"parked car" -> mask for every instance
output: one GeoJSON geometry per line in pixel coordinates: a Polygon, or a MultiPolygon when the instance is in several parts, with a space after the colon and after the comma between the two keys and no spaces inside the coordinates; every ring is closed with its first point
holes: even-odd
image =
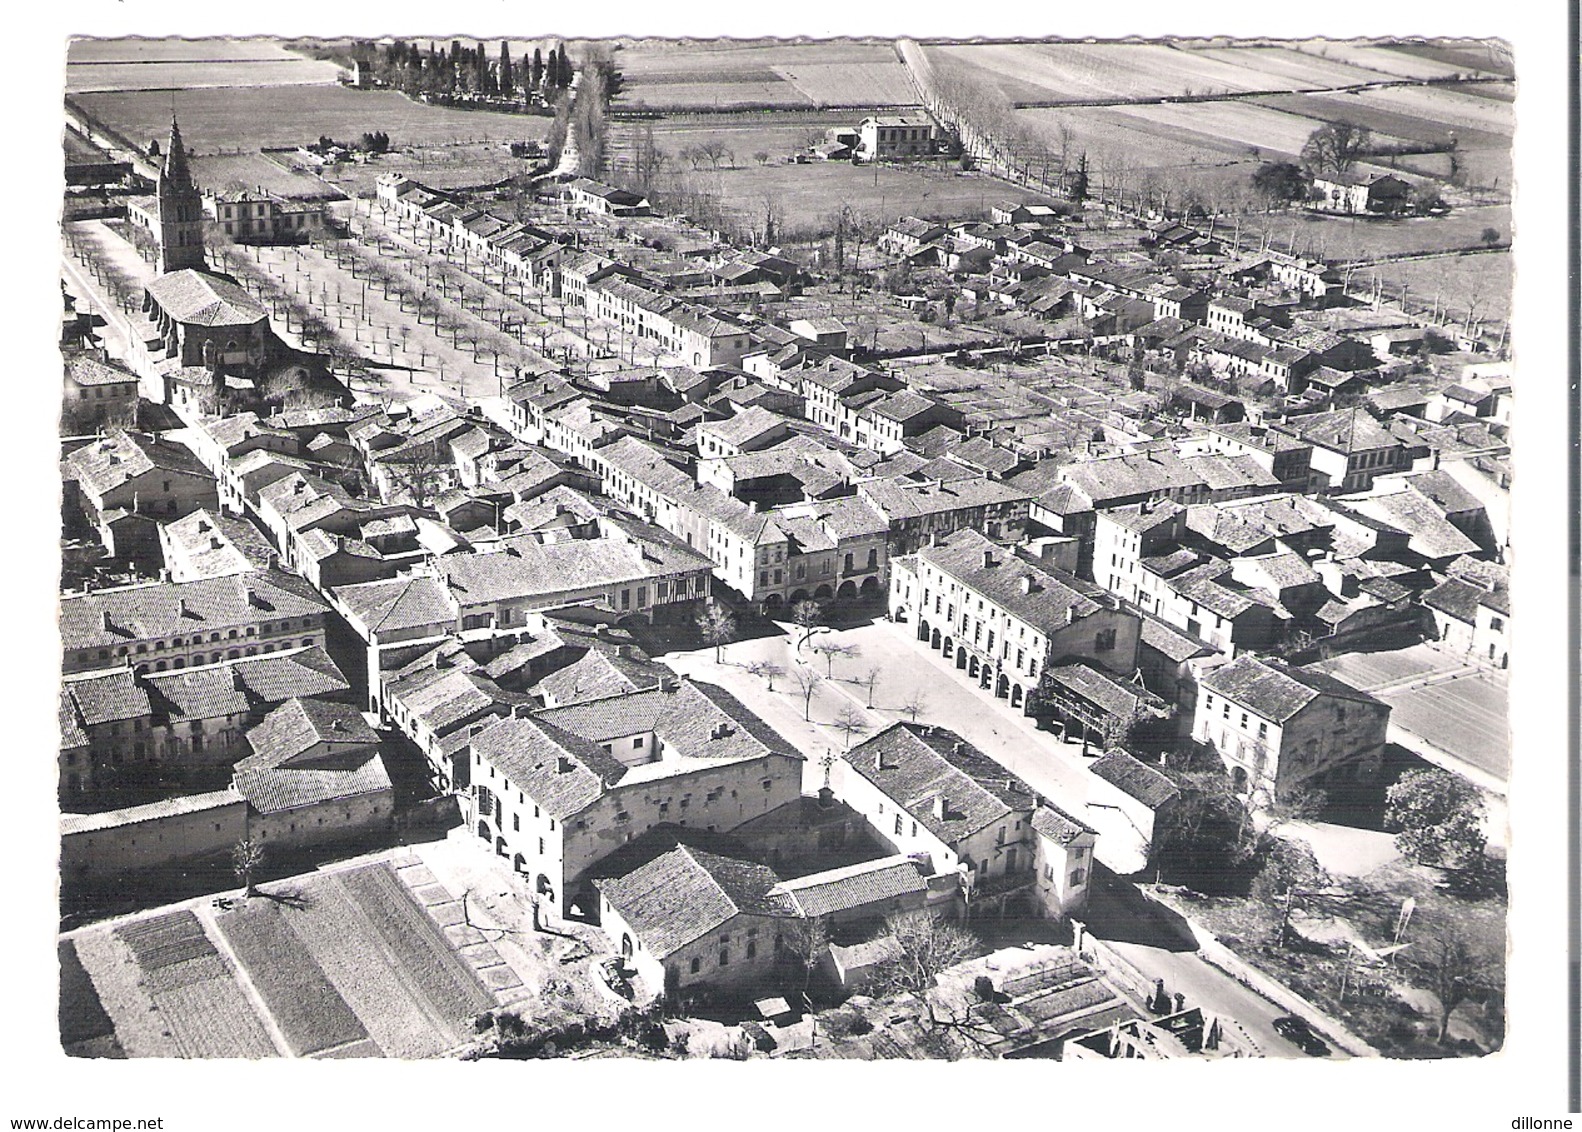
{"type": "Polygon", "coordinates": [[[1330,1055],[1331,1049],[1323,1040],[1316,1035],[1305,1020],[1297,1016],[1287,1015],[1274,1019],[1273,1026],[1276,1032],[1296,1046],[1309,1056],[1326,1057],[1330,1055]]]}

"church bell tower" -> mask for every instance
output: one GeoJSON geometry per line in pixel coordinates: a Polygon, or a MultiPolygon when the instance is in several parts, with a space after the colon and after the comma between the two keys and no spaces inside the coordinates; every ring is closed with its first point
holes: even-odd
{"type": "Polygon", "coordinates": [[[157,267],[161,274],[186,268],[206,270],[203,230],[204,217],[199,189],[193,179],[177,122],[173,113],[169,141],[157,183],[157,209],[159,225],[159,253],[157,267]]]}

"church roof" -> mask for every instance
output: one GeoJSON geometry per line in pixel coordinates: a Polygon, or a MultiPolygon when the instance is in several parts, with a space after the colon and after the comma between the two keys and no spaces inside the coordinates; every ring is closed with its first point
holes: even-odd
{"type": "Polygon", "coordinates": [[[267,318],[267,311],[239,285],[225,278],[189,268],[161,275],[147,285],[147,291],[170,317],[181,323],[208,326],[236,326],[251,325],[267,318]]]}

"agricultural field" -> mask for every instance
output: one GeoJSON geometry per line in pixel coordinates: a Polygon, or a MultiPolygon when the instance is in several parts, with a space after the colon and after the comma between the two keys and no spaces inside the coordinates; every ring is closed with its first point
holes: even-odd
{"type": "MultiPolygon", "coordinates": [[[[82,934],[68,942],[73,960],[62,947],[62,1017],[86,1004],[90,990],[113,1027],[111,1039],[126,1056],[195,1058],[276,1056],[276,1048],[237,980],[233,966],[219,952],[192,911],[176,911],[82,934]]],[[[79,1030],[63,1027],[62,1038],[69,1052],[87,1052],[71,1042],[79,1030]]],[[[102,1030],[102,1022],[87,1028],[102,1030]]]]}
{"type": "Polygon", "coordinates": [[[974,78],[998,87],[1012,102],[1071,102],[1116,101],[1196,94],[1323,89],[1377,80],[1378,75],[1361,68],[1280,48],[1230,48],[1194,49],[1161,43],[1021,43],[924,46],[928,60],[943,71],[962,68],[974,78]]]}
{"type": "Polygon", "coordinates": [[[1511,209],[1506,205],[1456,208],[1445,216],[1396,219],[1369,219],[1304,212],[1263,214],[1250,212],[1243,220],[1243,241],[1250,233],[1267,232],[1276,247],[1285,248],[1289,239],[1294,238],[1299,254],[1305,247],[1326,258],[1342,260],[1452,251],[1482,246],[1483,229],[1493,228],[1503,242],[1509,240],[1511,232],[1511,209]]]}
{"type": "Polygon", "coordinates": [[[1430,302],[1437,296],[1440,304],[1463,317],[1470,310],[1477,319],[1500,321],[1509,317],[1512,287],[1512,258],[1508,250],[1484,253],[1399,261],[1378,265],[1367,272],[1382,279],[1387,293],[1396,296],[1404,285],[1413,301],[1430,302]]]}
{"type": "Polygon", "coordinates": [[[709,109],[748,106],[795,109],[835,105],[883,107],[917,104],[918,95],[890,42],[812,42],[735,45],[729,41],[703,48],[689,42],[645,40],[625,43],[615,52],[615,61],[623,76],[622,90],[615,104],[618,109],[709,109]]]}
{"type": "Polygon", "coordinates": [[[68,94],[114,91],[160,91],[229,88],[321,85],[330,86],[336,83],[340,70],[334,63],[297,58],[278,60],[254,60],[215,62],[145,63],[100,63],[68,66],[65,89],[68,94]]]}
{"type": "Polygon", "coordinates": [[[1008,188],[998,180],[974,174],[962,174],[949,164],[929,166],[855,166],[846,162],[816,162],[800,165],[759,165],[738,155],[736,168],[684,173],[696,189],[717,194],[725,208],[743,218],[763,217],[766,196],[774,200],[782,235],[791,240],[806,230],[823,230],[840,205],[848,203],[859,217],[873,224],[910,213],[924,218],[987,218],[989,205],[1005,196],[1008,188]]]}
{"type": "Polygon", "coordinates": [[[1400,47],[1348,42],[1308,41],[1297,45],[1300,50],[1373,72],[1395,78],[1426,80],[1453,78],[1499,77],[1505,72],[1494,69],[1499,63],[1450,61],[1406,50],[1400,47]]]}
{"type": "Polygon", "coordinates": [[[243,153],[194,157],[191,164],[194,175],[202,187],[216,189],[232,187],[262,188],[266,191],[286,198],[300,200],[339,200],[342,194],[319,178],[305,172],[294,170],[262,153],[243,153]]]}
{"type": "Polygon", "coordinates": [[[684,150],[717,141],[729,148],[736,164],[758,164],[752,155],[759,151],[769,154],[771,161],[786,159],[799,152],[805,152],[810,142],[822,140],[826,128],[839,125],[854,125],[859,118],[850,112],[819,110],[789,112],[752,112],[669,116],[651,121],[613,121],[608,145],[613,161],[618,164],[650,131],[655,147],[675,158],[684,150]]]}
{"type": "MultiPolygon", "coordinates": [[[[353,139],[368,131],[382,130],[389,135],[393,146],[454,144],[464,142],[501,142],[546,137],[550,122],[547,117],[460,110],[416,103],[393,91],[361,91],[332,85],[241,88],[228,92],[224,99],[177,96],[176,105],[185,143],[198,154],[298,145],[326,135],[339,139],[353,139]]],[[[76,101],[89,113],[135,140],[165,137],[173,108],[169,92],[134,91],[78,95],[76,101]]]]}
{"type": "MultiPolygon", "coordinates": [[[[216,911],[206,903],[77,934],[61,943],[61,1044],[74,1056],[117,1057],[433,1057],[466,1042],[472,1016],[497,1005],[497,997],[482,981],[520,998],[521,981],[477,933],[455,935],[419,903],[390,865],[377,863],[279,882],[230,910],[216,911]]],[[[440,885],[428,899],[454,902],[440,885]]]]}
{"type": "Polygon", "coordinates": [[[102,39],[78,38],[68,43],[67,65],[88,65],[113,63],[228,62],[302,60],[302,56],[290,51],[277,40],[265,38],[240,39],[234,38],[168,38],[148,39],[136,38],[102,39]]]}
{"type": "Polygon", "coordinates": [[[388,866],[375,864],[292,882],[293,899],[251,902],[242,910],[219,916],[217,925],[263,998],[293,1053],[298,1055],[419,1057],[436,1055],[463,1042],[469,1017],[494,1005],[494,997],[480,985],[433,919],[419,907],[388,866]]]}

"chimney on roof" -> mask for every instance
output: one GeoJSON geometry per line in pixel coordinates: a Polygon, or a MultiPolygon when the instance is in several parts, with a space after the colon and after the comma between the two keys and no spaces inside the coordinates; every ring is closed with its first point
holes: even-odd
{"type": "Polygon", "coordinates": [[[658,685],[658,689],[663,692],[676,692],[678,685],[676,680],[673,676],[665,675],[659,678],[658,685]]]}
{"type": "Polygon", "coordinates": [[[179,615],[183,617],[193,616],[191,608],[187,599],[183,597],[179,599],[179,615]]]}
{"type": "Polygon", "coordinates": [[[1067,625],[1073,624],[1075,619],[1075,606],[1067,606],[1065,610],[1065,620],[1067,625]]]}
{"type": "Polygon", "coordinates": [[[875,752],[874,769],[878,771],[883,771],[887,769],[885,761],[885,751],[881,748],[875,752]]]}
{"type": "Polygon", "coordinates": [[[532,709],[532,705],[527,703],[514,704],[511,711],[511,718],[518,719],[527,718],[531,713],[532,709]]]}
{"type": "Polygon", "coordinates": [[[1023,574],[1020,579],[1020,590],[1023,595],[1030,595],[1033,589],[1033,579],[1031,574],[1023,574]]]}
{"type": "Polygon", "coordinates": [[[574,770],[575,765],[570,757],[565,755],[557,756],[556,771],[560,774],[570,773],[574,770]]]}
{"type": "Polygon", "coordinates": [[[306,489],[306,484],[304,480],[298,477],[293,484],[293,494],[302,494],[306,489]]]}
{"type": "Polygon", "coordinates": [[[992,549],[985,549],[983,552],[983,567],[987,569],[995,566],[994,553],[992,549]]]}
{"type": "Polygon", "coordinates": [[[949,804],[948,799],[943,793],[934,797],[932,809],[935,819],[943,821],[949,816],[949,804]]]}
{"type": "Polygon", "coordinates": [[[962,754],[963,748],[963,743],[959,740],[957,740],[952,743],[952,754],[958,756],[962,754]]]}
{"type": "Polygon", "coordinates": [[[732,733],[732,729],[728,723],[720,722],[714,725],[711,729],[710,739],[715,740],[722,739],[727,737],[732,733]]]}
{"type": "Polygon", "coordinates": [[[210,549],[217,550],[222,548],[223,544],[222,539],[216,535],[209,538],[210,549]]]}
{"type": "Polygon", "coordinates": [[[111,613],[107,610],[103,610],[101,613],[102,628],[107,631],[113,628],[111,613]]]}

